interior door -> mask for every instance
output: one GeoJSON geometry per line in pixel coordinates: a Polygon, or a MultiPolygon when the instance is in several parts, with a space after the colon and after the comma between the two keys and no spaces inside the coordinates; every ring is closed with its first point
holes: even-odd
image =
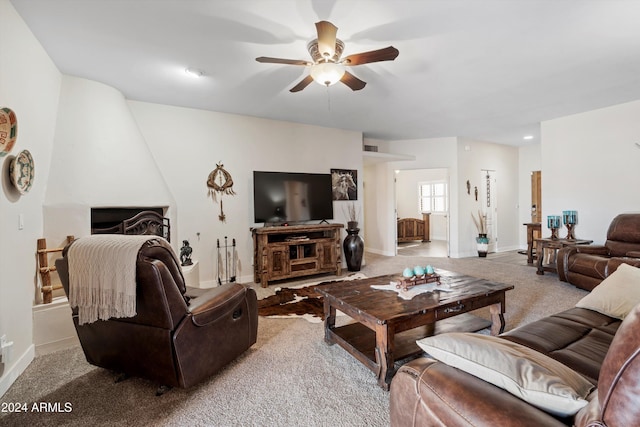
{"type": "Polygon", "coordinates": [[[541,191],[541,171],[531,171],[531,223],[541,223],[542,221],[541,191]]]}
{"type": "Polygon", "coordinates": [[[489,240],[488,252],[497,252],[497,247],[498,236],[497,229],[498,220],[497,201],[497,184],[496,171],[488,170],[481,170],[481,199],[481,209],[486,213],[487,227],[487,236],[489,240]]]}

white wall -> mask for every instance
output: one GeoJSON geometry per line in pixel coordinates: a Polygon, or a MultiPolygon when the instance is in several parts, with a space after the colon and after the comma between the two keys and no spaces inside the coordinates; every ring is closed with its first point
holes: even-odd
{"type": "MultiPolygon", "coordinates": [[[[44,216],[44,235],[49,242],[59,245],[70,235],[81,237],[91,234],[91,208],[104,207],[161,207],[166,209],[165,214],[175,224],[176,212],[175,203],[147,145],[141,134],[122,93],[111,86],[78,77],[63,76],[50,173],[45,197],[44,216]]],[[[172,243],[175,250],[180,246],[175,237],[176,230],[172,229],[172,243]]]]}
{"type": "MultiPolygon", "coordinates": [[[[519,150],[514,147],[460,138],[451,137],[400,141],[384,141],[369,139],[365,140],[366,144],[377,145],[382,152],[415,156],[415,161],[389,162],[389,174],[396,170],[404,171],[408,170],[442,168],[448,169],[450,178],[450,257],[463,257],[476,255],[475,240],[477,233],[469,212],[477,212],[476,200],[466,194],[466,181],[477,182],[472,187],[477,185],[481,170],[486,169],[498,171],[499,191],[498,207],[500,211],[498,221],[499,233],[498,251],[511,250],[526,246],[526,233],[521,221],[522,213],[522,197],[530,198],[530,181],[522,182],[521,167],[540,169],[540,146],[535,146],[519,156],[519,150]],[[526,195],[522,195],[522,187],[526,185],[526,195]]],[[[406,196],[398,194],[400,199],[406,196]]]]}
{"type": "Polygon", "coordinates": [[[0,158],[2,169],[2,194],[0,204],[0,335],[6,335],[8,341],[14,341],[12,359],[0,365],[0,396],[4,393],[10,385],[32,360],[34,352],[31,308],[34,300],[36,275],[36,240],[42,236],[42,207],[49,170],[56,118],[61,75],[8,0],[0,0],[0,93],[0,105],[15,110],[18,121],[18,138],[12,152],[7,156],[0,158]],[[20,196],[10,184],[8,172],[10,162],[17,153],[24,149],[29,150],[34,158],[35,174],[33,187],[27,195],[20,196]],[[18,230],[18,215],[24,216],[24,229],[18,230]]]}
{"type": "MultiPolygon", "coordinates": [[[[541,126],[542,194],[544,215],[561,214],[563,210],[578,210],[578,224],[574,230],[577,238],[592,239],[596,243],[604,243],[609,222],[619,213],[640,211],[640,192],[636,189],[640,178],[640,150],[636,144],[640,142],[640,101],[627,103],[544,122],[541,126]]],[[[543,225],[543,235],[549,234],[544,220],[543,225]]]]}
{"type": "MultiPolygon", "coordinates": [[[[193,259],[200,261],[200,279],[205,286],[212,285],[218,276],[216,239],[223,245],[227,235],[229,245],[235,237],[239,259],[239,269],[237,273],[240,281],[249,282],[253,280],[252,260],[253,246],[250,227],[254,226],[253,219],[253,170],[328,173],[331,168],[358,170],[358,177],[363,177],[362,146],[362,133],[214,112],[131,101],[129,105],[178,206],[178,241],[188,240],[193,248],[193,259]],[[222,199],[226,222],[219,221],[220,205],[208,196],[207,177],[220,161],[233,178],[235,195],[223,195],[222,199]]],[[[334,206],[334,222],[346,223],[343,201],[335,201],[334,206]]],[[[360,211],[363,197],[362,179],[358,179],[358,203],[360,211]]]]}
{"type": "MultiPolygon", "coordinates": [[[[477,233],[470,215],[478,210],[478,204],[472,194],[466,195],[466,181],[469,180],[473,186],[478,185],[481,170],[485,169],[497,171],[499,183],[498,207],[499,211],[498,224],[498,233],[499,239],[497,247],[499,251],[511,250],[519,247],[518,228],[519,211],[518,204],[518,149],[514,147],[460,138],[434,138],[415,140],[391,141],[386,144],[377,144],[386,152],[397,154],[414,155],[416,160],[389,163],[386,173],[392,175],[394,170],[407,170],[440,168],[448,170],[450,179],[450,241],[450,256],[455,258],[477,255],[475,240],[477,233]]],[[[393,198],[389,197],[384,203],[393,203],[393,198]]],[[[396,220],[392,218],[389,227],[394,226],[396,220]]]]}
{"type": "Polygon", "coordinates": [[[364,151],[365,144],[366,145],[377,147],[377,152],[387,152],[388,150],[388,145],[386,141],[382,140],[363,137],[362,150],[364,151]]]}
{"type": "Polygon", "coordinates": [[[518,196],[518,149],[514,147],[460,138],[458,142],[458,182],[461,195],[459,199],[460,218],[458,223],[460,240],[459,256],[472,256],[477,255],[475,238],[478,233],[471,217],[471,212],[476,213],[481,205],[475,199],[473,188],[480,185],[481,170],[491,170],[496,172],[498,193],[497,198],[497,220],[498,232],[497,251],[513,250],[519,247],[519,230],[518,221],[519,217],[518,196]],[[466,180],[471,182],[471,195],[466,194],[466,180]]]}
{"type": "MultiPolygon", "coordinates": [[[[448,170],[449,176],[450,203],[449,220],[451,224],[458,221],[459,211],[457,201],[459,196],[457,146],[457,138],[433,138],[426,139],[391,141],[386,144],[378,144],[381,148],[391,153],[415,156],[415,160],[402,161],[389,163],[389,173],[393,174],[395,170],[405,171],[423,169],[433,169],[448,170]]],[[[458,233],[456,227],[451,227],[449,250],[452,257],[458,257],[458,233]]],[[[388,226],[395,227],[395,216],[388,226]]]]}
{"type": "Polygon", "coordinates": [[[389,163],[384,162],[365,166],[364,171],[365,206],[364,213],[365,224],[364,233],[365,250],[382,255],[391,256],[396,255],[396,223],[393,166],[389,163]]]}
{"type": "MultiPolygon", "coordinates": [[[[400,171],[395,175],[396,185],[397,213],[399,218],[413,218],[422,219],[422,213],[419,208],[419,184],[423,182],[440,181],[449,182],[449,175],[447,169],[416,169],[414,170],[404,170],[400,171]]],[[[446,214],[440,213],[432,213],[430,216],[430,236],[431,240],[446,240],[447,236],[447,221],[446,214]]]]}

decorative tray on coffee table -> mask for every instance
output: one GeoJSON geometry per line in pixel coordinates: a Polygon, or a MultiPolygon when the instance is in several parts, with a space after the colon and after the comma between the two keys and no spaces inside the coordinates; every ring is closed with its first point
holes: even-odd
{"type": "Polygon", "coordinates": [[[411,278],[404,278],[400,279],[396,286],[396,288],[406,291],[410,288],[419,285],[430,283],[436,283],[437,286],[441,284],[439,275],[435,273],[431,274],[426,274],[419,276],[415,276],[411,278]]]}

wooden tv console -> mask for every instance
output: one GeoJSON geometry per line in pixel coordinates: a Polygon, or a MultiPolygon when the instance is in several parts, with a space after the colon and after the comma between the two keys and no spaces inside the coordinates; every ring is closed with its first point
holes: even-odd
{"type": "Polygon", "coordinates": [[[340,230],[344,224],[319,224],[315,225],[275,226],[252,228],[254,248],[254,281],[263,287],[267,287],[270,281],[332,272],[340,276],[342,267],[341,254],[341,237],[340,230]]]}

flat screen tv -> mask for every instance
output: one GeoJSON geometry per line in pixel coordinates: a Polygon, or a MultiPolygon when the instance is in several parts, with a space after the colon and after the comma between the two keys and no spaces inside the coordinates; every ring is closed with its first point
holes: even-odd
{"type": "Polygon", "coordinates": [[[274,172],[254,171],[254,218],[256,223],[283,223],[333,219],[332,183],[330,174],[304,173],[274,172]]]}

